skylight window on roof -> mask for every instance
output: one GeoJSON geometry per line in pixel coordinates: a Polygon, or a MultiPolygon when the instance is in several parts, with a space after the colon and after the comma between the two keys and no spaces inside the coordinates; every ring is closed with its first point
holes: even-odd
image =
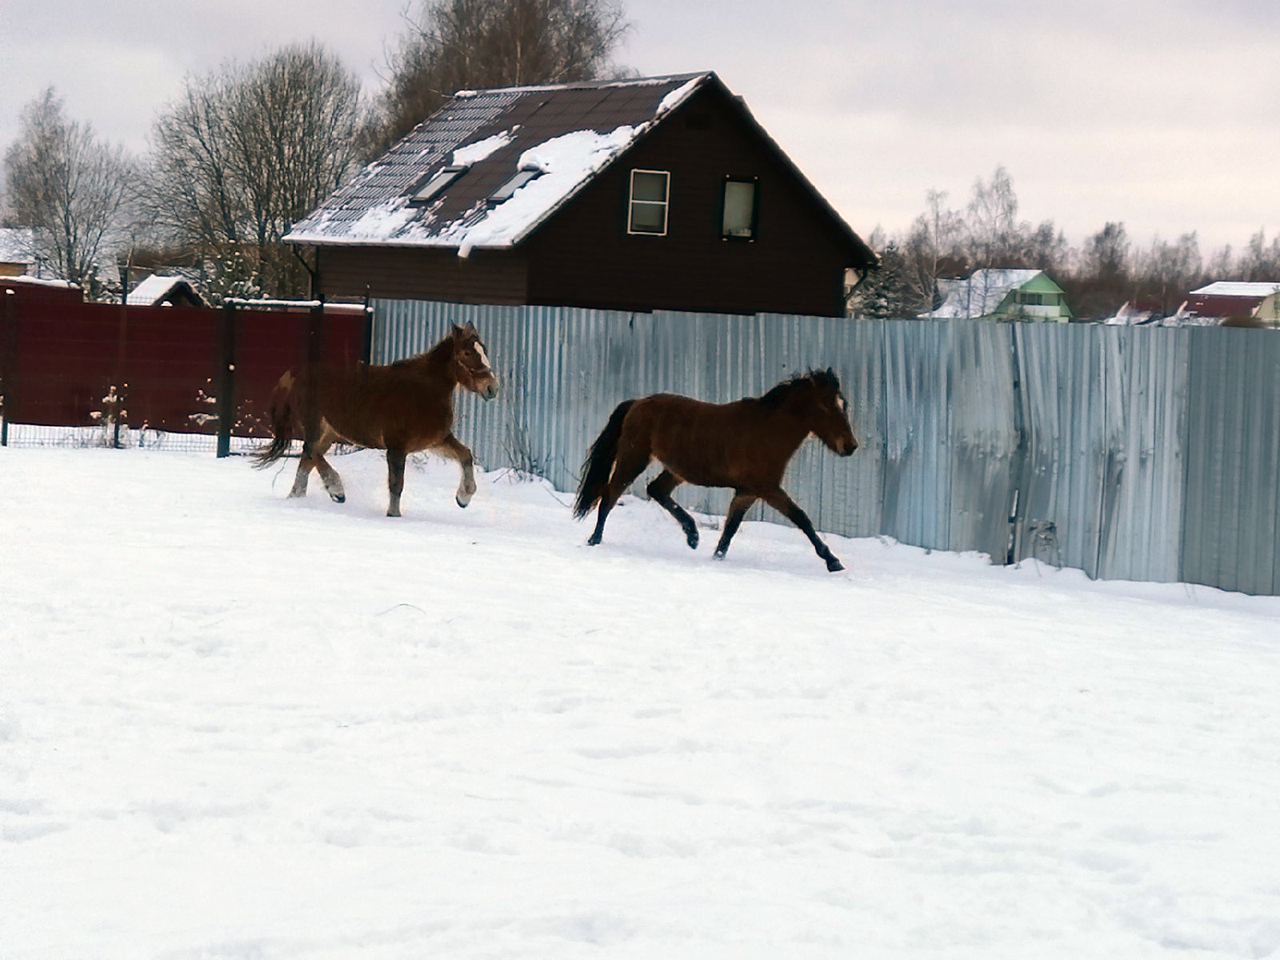
{"type": "Polygon", "coordinates": [[[543,171],[539,169],[522,169],[495,190],[488,198],[489,202],[493,204],[499,204],[512,197],[516,191],[529,182],[542,175],[543,171]]]}
{"type": "Polygon", "coordinates": [[[470,168],[465,165],[452,165],[444,168],[432,176],[411,195],[410,202],[417,204],[427,203],[438,196],[445,189],[470,168]]]}

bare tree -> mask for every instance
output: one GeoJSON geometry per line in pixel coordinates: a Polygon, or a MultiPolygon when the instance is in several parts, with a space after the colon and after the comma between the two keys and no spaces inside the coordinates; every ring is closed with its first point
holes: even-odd
{"type": "Polygon", "coordinates": [[[1103,229],[1086,240],[1081,260],[1082,272],[1106,283],[1123,283],[1128,280],[1130,269],[1130,243],[1123,223],[1107,222],[1103,229]]]}
{"type": "Polygon", "coordinates": [[[413,21],[390,60],[390,80],[382,101],[380,121],[370,136],[367,149],[376,155],[436,110],[443,101],[458,90],[570,82],[620,74],[610,59],[629,27],[618,0],[423,0],[417,20],[413,21]]]}
{"type": "Polygon", "coordinates": [[[62,100],[51,86],[24,107],[19,136],[5,153],[6,221],[15,226],[33,228],[34,254],[46,262],[57,276],[82,286],[95,298],[104,292],[98,266],[100,259],[113,254],[112,243],[122,235],[136,167],[120,146],[111,146],[99,140],[90,125],[67,120],[62,100]]]}
{"type": "Polygon", "coordinates": [[[1260,230],[1251,236],[1236,268],[1236,272],[1244,281],[1265,282],[1280,280],[1280,235],[1275,236],[1268,246],[1264,231],[1260,230]]]}
{"type": "Polygon", "coordinates": [[[937,306],[937,281],[939,277],[954,275],[965,270],[967,258],[963,248],[964,228],[963,213],[946,207],[947,193],[930,189],[926,195],[927,210],[917,218],[900,247],[901,253],[901,288],[904,301],[901,305],[900,315],[911,316],[930,311],[937,306]]]}
{"type": "Polygon", "coordinates": [[[1186,298],[1186,294],[1203,279],[1203,265],[1196,233],[1192,232],[1181,236],[1177,242],[1171,244],[1156,237],[1146,255],[1140,258],[1136,272],[1139,278],[1141,294],[1145,299],[1166,315],[1174,313],[1186,298]]]}
{"type": "Polygon", "coordinates": [[[979,178],[975,181],[966,219],[969,252],[975,267],[1008,267],[1021,265],[1026,245],[1023,238],[1030,230],[1017,220],[1018,202],[1011,177],[1003,166],[998,166],[988,183],[979,178]]]}
{"type": "Polygon", "coordinates": [[[350,175],[358,160],[365,115],[358,78],[318,44],[288,46],[262,60],[243,66],[228,63],[217,73],[187,79],[183,93],[162,112],[154,126],[150,205],[157,222],[166,226],[174,240],[198,249],[219,264],[213,287],[241,284],[273,296],[297,296],[308,292],[306,271],[280,242],[295,222],[312,210],[350,175]]]}

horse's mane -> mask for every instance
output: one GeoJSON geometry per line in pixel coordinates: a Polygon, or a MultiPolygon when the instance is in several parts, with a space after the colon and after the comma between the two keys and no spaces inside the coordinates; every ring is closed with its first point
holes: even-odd
{"type": "Polygon", "coordinates": [[[839,391],[839,381],[833,370],[829,368],[825,370],[811,370],[806,373],[796,375],[780,383],[759,398],[760,402],[770,407],[780,406],[797,389],[816,387],[823,390],[839,391]]]}
{"type": "Polygon", "coordinates": [[[404,371],[413,370],[422,370],[436,364],[447,363],[453,356],[455,348],[454,337],[447,336],[424,353],[394,361],[388,367],[404,371]]]}

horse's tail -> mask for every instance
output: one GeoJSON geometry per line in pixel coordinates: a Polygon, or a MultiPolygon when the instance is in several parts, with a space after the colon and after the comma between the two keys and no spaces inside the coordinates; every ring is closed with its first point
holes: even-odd
{"type": "Polygon", "coordinates": [[[573,512],[574,518],[581,519],[599,502],[608,483],[615,460],[624,419],[635,400],[627,400],[617,406],[611,415],[605,428],[593,444],[582,469],[581,478],[573,512]]]}
{"type": "Polygon", "coordinates": [[[269,427],[273,436],[272,442],[267,446],[256,451],[251,458],[253,465],[261,469],[279,460],[287,453],[291,446],[296,418],[295,399],[297,380],[291,372],[286,372],[280,379],[275,387],[269,407],[269,427]]]}

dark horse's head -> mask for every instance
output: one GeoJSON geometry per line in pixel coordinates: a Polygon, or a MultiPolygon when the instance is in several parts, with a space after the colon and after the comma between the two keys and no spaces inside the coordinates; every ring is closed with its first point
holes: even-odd
{"type": "Polygon", "coordinates": [[[468,323],[465,327],[454,324],[452,328],[453,358],[452,363],[454,374],[460,386],[488,400],[495,398],[498,393],[498,379],[490,364],[485,348],[472,324],[468,323]]]}
{"type": "Polygon", "coordinates": [[[858,444],[850,425],[848,404],[841,390],[839,381],[832,368],[824,371],[812,371],[794,381],[795,385],[809,394],[810,399],[804,403],[811,432],[831,450],[841,456],[850,456],[857,448],[858,444]]]}

